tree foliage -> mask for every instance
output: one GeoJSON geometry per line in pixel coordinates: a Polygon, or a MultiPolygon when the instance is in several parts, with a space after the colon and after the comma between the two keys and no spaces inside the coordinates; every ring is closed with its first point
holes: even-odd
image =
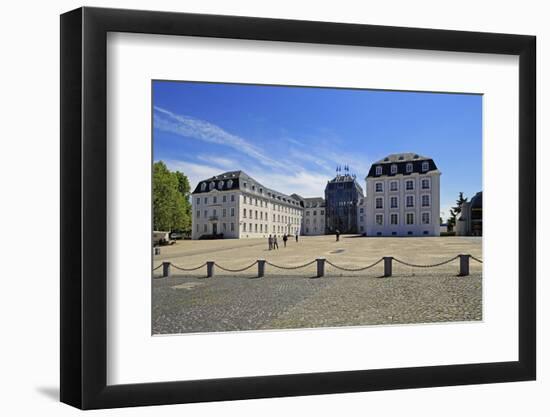
{"type": "Polygon", "coordinates": [[[452,207],[450,210],[450,217],[448,221],[448,225],[451,226],[455,226],[456,224],[456,220],[458,216],[461,212],[462,206],[463,203],[467,202],[467,198],[464,197],[464,193],[459,191],[459,195],[457,200],[456,201],[456,206],[452,207]]]}
{"type": "Polygon", "coordinates": [[[171,172],[161,160],[153,164],[153,226],[154,230],[165,231],[171,231],[177,229],[189,232],[191,228],[191,205],[189,201],[190,189],[189,178],[179,171],[171,172]]]}

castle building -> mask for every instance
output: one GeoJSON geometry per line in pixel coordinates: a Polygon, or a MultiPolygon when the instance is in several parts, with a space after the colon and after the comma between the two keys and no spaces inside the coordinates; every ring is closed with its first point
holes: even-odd
{"type": "Polygon", "coordinates": [[[439,220],[440,206],[440,173],[433,159],[412,153],[391,154],[372,164],[366,179],[367,198],[366,203],[366,230],[367,236],[439,236],[440,232],[439,220]]]}
{"type": "Polygon", "coordinates": [[[343,234],[349,234],[358,233],[357,214],[359,201],[364,197],[362,188],[357,182],[354,175],[350,175],[349,172],[343,174],[337,174],[336,177],[329,181],[325,189],[326,215],[326,223],[325,230],[329,235],[338,231],[343,234]]]}
{"type": "Polygon", "coordinates": [[[199,182],[192,194],[192,239],[211,238],[259,238],[274,235],[280,236],[284,234],[291,235],[299,234],[302,225],[303,209],[299,200],[279,192],[265,187],[257,181],[242,171],[232,171],[217,175],[199,182]]]}
{"type": "Polygon", "coordinates": [[[326,207],[324,198],[319,197],[315,197],[313,198],[303,198],[304,212],[302,220],[302,235],[325,235],[325,213],[326,207]]]}

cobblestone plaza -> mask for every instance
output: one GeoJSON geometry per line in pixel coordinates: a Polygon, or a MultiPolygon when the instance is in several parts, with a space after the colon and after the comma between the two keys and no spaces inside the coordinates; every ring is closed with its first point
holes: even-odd
{"type": "Polygon", "coordinates": [[[161,254],[154,257],[152,266],[156,267],[165,261],[186,269],[202,265],[207,261],[213,261],[227,269],[236,270],[247,266],[259,259],[265,259],[267,263],[264,278],[257,278],[257,265],[242,272],[234,273],[215,268],[214,277],[206,279],[206,267],[186,272],[171,267],[172,277],[161,278],[162,267],[154,271],[152,284],[153,288],[152,330],[154,334],[163,334],[272,329],[284,329],[482,320],[482,264],[470,261],[470,276],[458,277],[458,260],[432,268],[416,268],[393,262],[393,275],[387,279],[383,277],[383,262],[367,270],[355,272],[338,269],[331,265],[351,269],[358,268],[372,264],[384,256],[392,256],[407,263],[427,265],[441,262],[462,253],[482,259],[482,238],[467,237],[371,238],[345,235],[337,242],[333,236],[300,237],[299,241],[289,240],[286,249],[280,241],[279,250],[268,251],[266,239],[199,241],[182,240],[169,247],[162,247],[161,254]],[[319,257],[325,257],[331,264],[327,264],[324,278],[316,278],[316,263],[297,269],[280,269],[272,265],[291,267],[306,264],[319,257]]]}

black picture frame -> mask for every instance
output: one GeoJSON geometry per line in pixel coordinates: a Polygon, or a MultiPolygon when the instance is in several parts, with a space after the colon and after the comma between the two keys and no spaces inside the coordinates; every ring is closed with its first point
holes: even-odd
{"type": "Polygon", "coordinates": [[[162,12],[92,8],[85,7],[63,14],[61,18],[61,310],[61,401],[82,409],[89,409],[321,394],[533,380],[536,376],[536,147],[535,139],[536,75],[536,38],[531,36],[334,23],[162,12]],[[107,282],[107,122],[106,99],[107,95],[106,50],[108,32],[120,32],[328,44],[517,55],[519,59],[519,289],[519,361],[369,370],[247,377],[107,386],[107,282]]]}

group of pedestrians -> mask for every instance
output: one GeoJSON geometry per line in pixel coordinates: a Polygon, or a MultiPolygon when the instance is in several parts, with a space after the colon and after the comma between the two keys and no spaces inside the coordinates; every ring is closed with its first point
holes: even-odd
{"type": "MultiPolygon", "coordinates": [[[[277,235],[269,235],[268,240],[268,250],[272,250],[279,249],[277,237],[277,235]]],[[[286,247],[289,236],[285,233],[282,238],[284,247],[286,247]]],[[[298,235],[296,233],[295,239],[297,243],[298,241],[298,235]]]]}

